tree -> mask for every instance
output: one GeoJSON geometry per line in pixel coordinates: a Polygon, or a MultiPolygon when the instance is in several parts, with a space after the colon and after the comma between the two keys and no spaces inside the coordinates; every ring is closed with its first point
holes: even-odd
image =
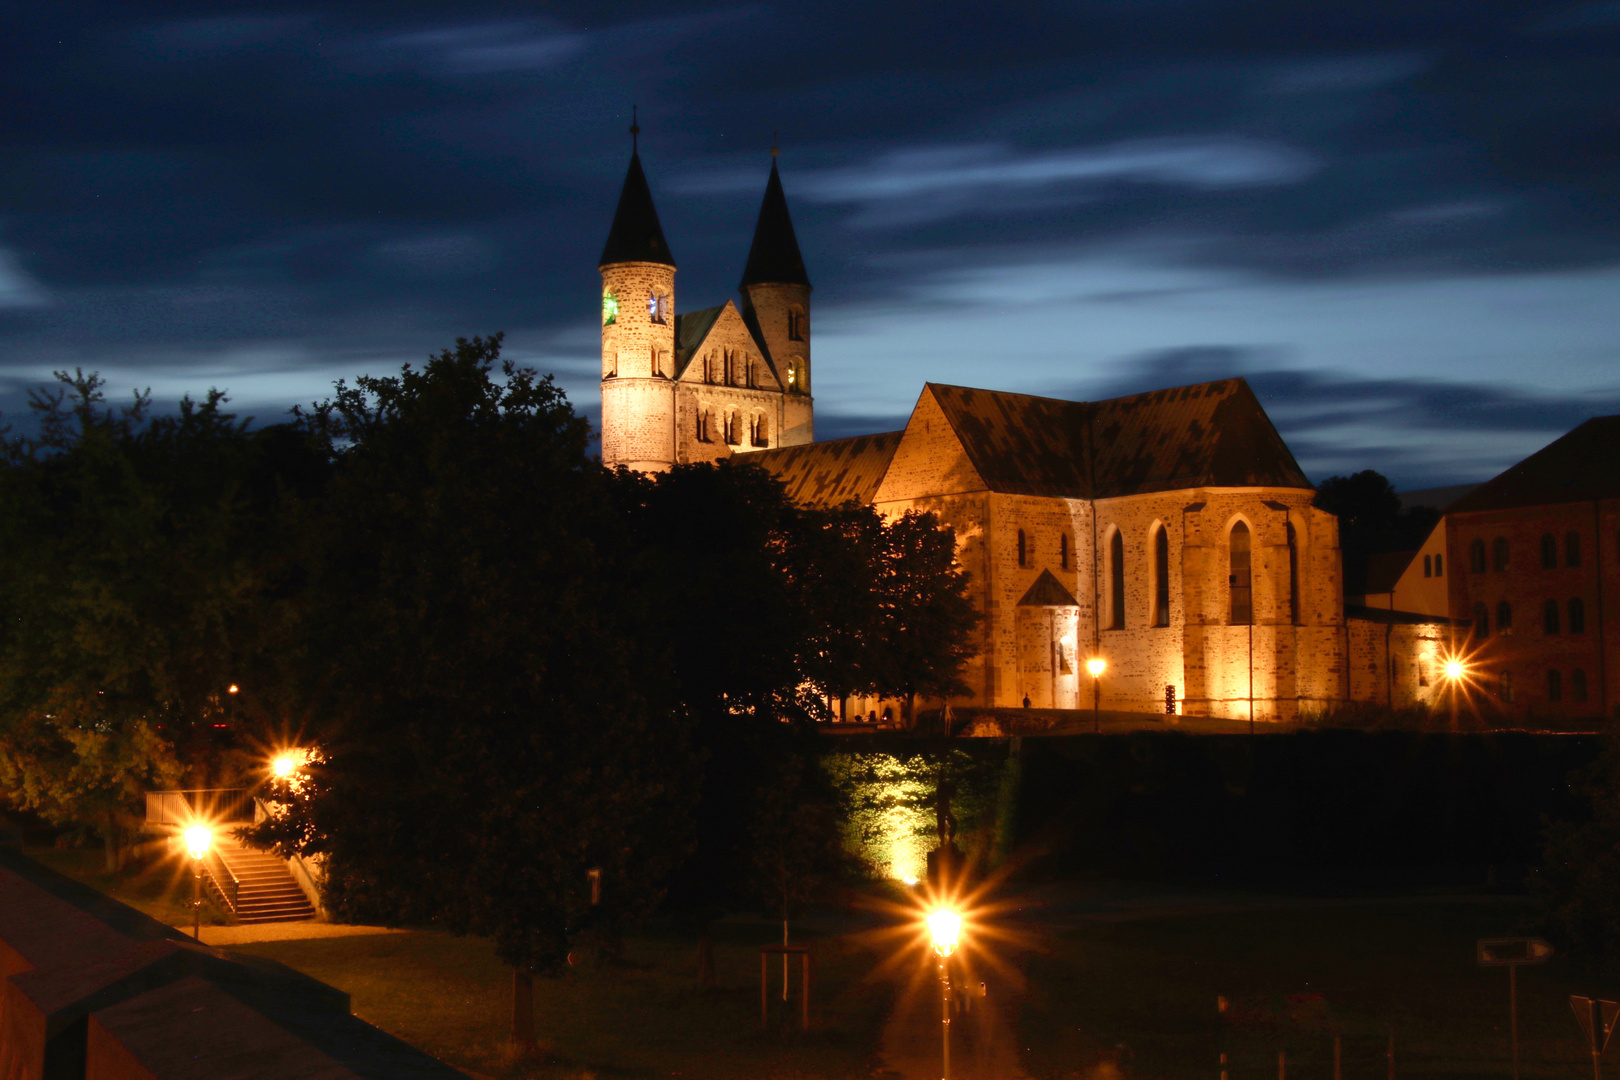
{"type": "Polygon", "coordinates": [[[1599,758],[1573,777],[1571,788],[1583,797],[1589,808],[1585,820],[1548,822],[1544,832],[1543,865],[1532,873],[1530,892],[1539,904],[1551,932],[1562,945],[1584,953],[1589,963],[1620,955],[1620,740],[1610,735],[1599,758]]]}
{"type": "Polygon", "coordinates": [[[0,552],[0,784],[13,800],[58,822],[95,822],[107,845],[109,869],[116,867],[142,791],[213,774],[234,743],[226,687],[241,679],[243,660],[256,653],[267,574],[277,546],[273,525],[279,492],[261,440],[225,409],[225,396],[215,390],[199,403],[183,398],[174,414],[153,416],[148,393],[117,409],[108,406],[99,376],[58,372],[58,389],[30,395],[39,434],[5,442],[3,474],[6,534],[0,552]]]}
{"type": "Polygon", "coordinates": [[[687,719],[670,691],[671,643],[647,630],[657,624],[642,585],[664,568],[617,515],[615,480],[587,457],[587,429],[550,378],[499,360],[498,337],[470,339],[393,378],[362,377],[298,419],[307,435],[325,449],[333,474],[312,549],[302,663],[303,711],[318,717],[321,757],[298,786],[273,792],[284,811],[258,832],[285,850],[326,856],[326,902],[340,914],[392,923],[427,923],[493,938],[497,955],[514,969],[515,1039],[532,1043],[532,1012],[523,993],[536,973],[558,973],[584,938],[611,940],[623,920],[647,912],[689,845],[689,811],[699,777],[687,719]],[[593,903],[592,876],[600,881],[600,904],[593,903]]]}

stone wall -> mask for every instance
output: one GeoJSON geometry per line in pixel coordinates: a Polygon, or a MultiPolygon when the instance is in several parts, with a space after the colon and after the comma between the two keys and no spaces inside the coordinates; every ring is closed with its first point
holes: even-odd
{"type": "Polygon", "coordinates": [[[636,262],[609,265],[602,269],[603,296],[612,295],[618,305],[613,321],[602,326],[602,461],[609,466],[620,465],[652,472],[666,469],[676,461],[675,451],[674,338],[674,268],[668,265],[636,262]],[[649,296],[666,297],[663,323],[655,321],[648,309],[649,296]]]}

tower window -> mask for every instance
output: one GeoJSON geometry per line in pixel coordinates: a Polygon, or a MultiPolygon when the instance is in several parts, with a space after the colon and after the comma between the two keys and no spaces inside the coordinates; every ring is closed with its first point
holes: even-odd
{"type": "Polygon", "coordinates": [[[807,314],[797,309],[793,309],[787,313],[788,333],[789,340],[796,341],[802,341],[806,338],[808,319],[807,314]]]}
{"type": "Polygon", "coordinates": [[[1230,599],[1229,622],[1233,625],[1245,625],[1253,623],[1250,546],[1250,531],[1246,523],[1239,521],[1233,527],[1229,536],[1229,585],[1230,599]]]}
{"type": "Polygon", "coordinates": [[[1483,573],[1487,570],[1485,545],[1483,539],[1474,539],[1470,545],[1470,571],[1474,573],[1483,573]]]}
{"type": "Polygon", "coordinates": [[[1028,547],[1026,533],[1021,529],[1017,531],[1017,560],[1018,566],[1023,567],[1027,566],[1028,562],[1028,547]]]}
{"type": "Polygon", "coordinates": [[[1502,537],[1498,537],[1493,540],[1492,549],[1493,569],[1498,572],[1503,572],[1509,569],[1509,555],[1510,551],[1508,539],[1502,537]]]}
{"type": "Polygon", "coordinates": [[[1584,602],[1580,597],[1569,599],[1568,606],[1568,629],[1571,634],[1584,634],[1584,602]]]}
{"type": "Polygon", "coordinates": [[[618,312],[618,301],[616,295],[609,289],[603,293],[602,304],[602,321],[604,327],[615,324],[618,312]]]}
{"type": "Polygon", "coordinates": [[[1547,673],[1547,701],[1552,702],[1559,702],[1562,698],[1562,686],[1561,673],[1555,669],[1549,669],[1547,673]]]}
{"type": "Polygon", "coordinates": [[[667,324],[669,315],[669,299],[667,294],[653,293],[648,296],[648,313],[650,321],[656,324],[667,324]]]}
{"type": "Polygon", "coordinates": [[[1579,567],[1581,563],[1580,535],[1574,531],[1569,531],[1565,537],[1565,562],[1567,567],[1579,567]]]}
{"type": "Polygon", "coordinates": [[[1544,632],[1549,635],[1555,635],[1559,633],[1560,614],[1558,601],[1551,599],[1544,601],[1544,632]]]}
{"type": "Polygon", "coordinates": [[[1114,529],[1110,541],[1110,612],[1112,629],[1124,629],[1126,624],[1125,613],[1125,574],[1123,536],[1121,531],[1114,529]]]}
{"type": "Polygon", "coordinates": [[[1541,552],[1541,564],[1543,569],[1555,569],[1558,565],[1557,543],[1553,534],[1548,533],[1542,535],[1540,542],[1541,552]]]}
{"type": "Polygon", "coordinates": [[[1165,627],[1169,625],[1170,604],[1168,539],[1166,529],[1161,525],[1156,531],[1154,543],[1154,562],[1155,596],[1153,625],[1157,627],[1165,627]]]}

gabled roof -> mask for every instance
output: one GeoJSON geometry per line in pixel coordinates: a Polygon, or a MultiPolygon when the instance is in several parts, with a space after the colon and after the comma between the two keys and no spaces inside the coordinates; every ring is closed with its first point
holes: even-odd
{"type": "Polygon", "coordinates": [[[1043,570],[1035,582],[1016,605],[1022,607],[1038,606],[1043,607],[1073,607],[1078,606],[1076,599],[1054,576],[1049,570],[1043,570]]]}
{"type": "Polygon", "coordinates": [[[1547,505],[1620,497],[1620,415],[1592,418],[1445,508],[1447,514],[1547,505]]]}
{"type": "Polygon", "coordinates": [[[974,466],[991,490],[1005,493],[1082,498],[1105,498],[1195,487],[1311,487],[1245,381],[1238,378],[1086,403],[928,383],[974,466]]]}
{"type": "Polygon", "coordinates": [[[871,503],[904,433],[892,432],[776,448],[747,455],[746,459],[767,469],[781,480],[790,499],[800,506],[829,507],[848,502],[871,503]]]}
{"type": "Polygon", "coordinates": [[[638,153],[633,152],[610,231],[598,266],[629,262],[645,262],[676,266],[662,230],[638,153]]]}
{"type": "Polygon", "coordinates": [[[724,309],[725,304],[675,315],[675,375],[678,379],[686,368],[691,358],[706,338],[724,309]]]}
{"type": "Polygon", "coordinates": [[[788,209],[776,164],[773,158],[771,170],[747,261],[739,287],[744,289],[755,284],[781,284],[810,285],[788,209]]]}

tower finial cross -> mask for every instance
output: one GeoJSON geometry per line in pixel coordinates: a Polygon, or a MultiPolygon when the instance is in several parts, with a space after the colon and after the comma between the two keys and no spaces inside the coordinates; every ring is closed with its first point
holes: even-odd
{"type": "Polygon", "coordinates": [[[633,103],[632,110],[632,123],[628,130],[632,134],[633,146],[633,153],[637,152],[638,146],[638,138],[640,130],[639,124],[637,118],[637,105],[633,103]]]}

